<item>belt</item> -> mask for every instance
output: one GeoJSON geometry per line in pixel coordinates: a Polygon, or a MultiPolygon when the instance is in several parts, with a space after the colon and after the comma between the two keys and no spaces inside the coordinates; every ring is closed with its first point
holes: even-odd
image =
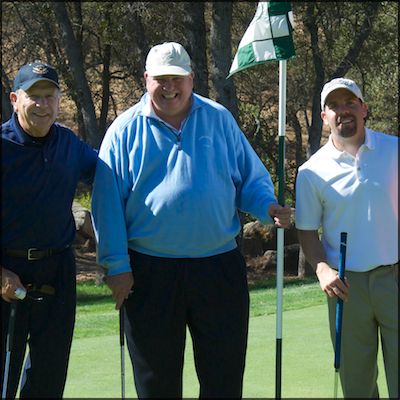
{"type": "Polygon", "coordinates": [[[22,258],[29,260],[38,260],[43,259],[62,252],[66,250],[69,246],[62,247],[64,248],[44,249],[45,250],[34,248],[30,248],[25,250],[7,249],[2,249],[3,254],[13,257],[22,258]]]}
{"type": "Polygon", "coordinates": [[[49,295],[54,295],[55,293],[55,288],[49,285],[44,284],[39,287],[34,284],[29,284],[25,285],[26,288],[28,293],[31,292],[36,292],[49,295]]]}

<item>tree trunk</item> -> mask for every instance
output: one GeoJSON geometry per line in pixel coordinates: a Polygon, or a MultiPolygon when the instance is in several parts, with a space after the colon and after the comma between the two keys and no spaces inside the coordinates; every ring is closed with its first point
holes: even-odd
{"type": "Polygon", "coordinates": [[[315,15],[316,9],[315,3],[307,3],[307,17],[305,21],[305,25],[310,33],[310,46],[311,44],[313,62],[315,70],[315,77],[312,98],[312,112],[311,123],[308,132],[309,139],[307,153],[308,158],[318,150],[320,146],[322,126],[322,121],[320,115],[321,110],[320,107],[320,93],[321,93],[325,78],[325,72],[323,64],[322,55],[319,46],[318,26],[315,15]]]}
{"type": "Polygon", "coordinates": [[[13,110],[9,97],[10,93],[12,89],[11,87],[11,83],[8,77],[5,72],[2,64],[0,64],[2,76],[1,93],[2,104],[1,111],[1,122],[3,123],[9,120],[11,117],[13,110]]]}
{"type": "Polygon", "coordinates": [[[313,269],[310,264],[306,261],[305,255],[301,246],[299,246],[299,250],[298,269],[298,275],[296,275],[300,278],[303,278],[307,276],[313,276],[315,273],[313,269]]]}
{"type": "MultiPolygon", "coordinates": [[[[317,4],[314,2],[307,3],[305,24],[310,34],[310,43],[312,51],[315,74],[314,86],[312,96],[312,117],[309,129],[308,154],[308,158],[318,150],[320,146],[322,126],[322,121],[320,115],[321,110],[320,101],[320,97],[325,80],[325,71],[322,58],[322,53],[319,44],[319,39],[318,24],[316,18],[316,10],[317,4]]],[[[365,42],[371,33],[374,21],[381,6],[380,2],[368,2],[366,5],[367,9],[366,16],[362,24],[360,29],[356,31],[353,41],[348,51],[332,75],[328,77],[328,80],[338,77],[343,77],[356,62],[365,42]]]]}
{"type": "Polygon", "coordinates": [[[233,79],[226,79],[230,68],[232,57],[231,39],[232,11],[233,6],[232,2],[212,2],[212,15],[210,33],[211,51],[210,49],[211,59],[211,67],[212,71],[211,78],[216,94],[216,101],[220,103],[230,110],[237,121],[239,116],[236,92],[233,79]]]}
{"type": "Polygon", "coordinates": [[[205,7],[203,2],[198,2],[194,3],[190,2],[184,2],[183,5],[184,14],[183,19],[183,25],[187,28],[185,40],[182,44],[186,49],[191,57],[193,69],[195,74],[194,81],[194,91],[199,94],[206,97],[209,97],[208,80],[207,53],[206,52],[206,32],[204,14],[205,7]]]}
{"type": "Polygon", "coordinates": [[[100,116],[99,121],[99,133],[103,139],[105,132],[107,128],[107,118],[109,106],[110,90],[110,70],[111,50],[111,46],[107,43],[104,48],[103,60],[102,83],[102,99],[100,116]]]}
{"type": "Polygon", "coordinates": [[[376,19],[379,9],[382,5],[378,2],[366,2],[366,6],[367,10],[366,14],[367,16],[364,20],[360,29],[357,31],[352,44],[349,49],[346,55],[341,62],[332,76],[331,79],[344,76],[348,71],[356,62],[359,56],[365,42],[368,38],[371,33],[373,26],[374,20],[376,19]]]}
{"type": "Polygon", "coordinates": [[[99,148],[101,140],[99,135],[94,106],[89,86],[85,75],[81,44],[76,39],[73,31],[71,22],[68,15],[65,2],[51,2],[57,20],[61,30],[61,36],[65,49],[74,82],[74,86],[80,99],[80,103],[82,104],[82,114],[87,134],[87,140],[92,147],[99,148]]]}
{"type": "Polygon", "coordinates": [[[128,34],[131,38],[132,43],[135,43],[134,48],[129,49],[129,59],[128,69],[133,77],[135,77],[139,86],[141,86],[145,67],[145,63],[149,46],[142,20],[139,11],[135,6],[135,2],[128,2],[127,6],[130,24],[127,27],[128,34]]]}
{"type": "Polygon", "coordinates": [[[295,155],[296,159],[296,172],[301,165],[302,165],[305,160],[304,153],[303,155],[302,136],[302,128],[299,120],[297,117],[296,112],[288,110],[287,117],[288,121],[293,129],[295,133],[296,143],[295,155]]]}

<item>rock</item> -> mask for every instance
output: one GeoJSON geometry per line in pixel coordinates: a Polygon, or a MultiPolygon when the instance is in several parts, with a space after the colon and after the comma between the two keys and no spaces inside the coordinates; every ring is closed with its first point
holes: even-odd
{"type": "Polygon", "coordinates": [[[80,205],[78,202],[74,201],[72,206],[72,210],[75,222],[76,228],[76,236],[75,240],[74,245],[81,248],[83,247],[88,251],[95,251],[96,247],[95,242],[95,237],[91,219],[91,214],[89,210],[80,205]]]}
{"type": "MultiPolygon", "coordinates": [[[[284,274],[294,275],[298,275],[298,266],[299,248],[300,248],[299,244],[291,244],[284,247],[284,274]]],[[[264,265],[264,270],[269,272],[276,271],[277,265],[277,250],[269,250],[264,253],[263,257],[264,265]]]]}
{"type": "MultiPolygon", "coordinates": [[[[243,230],[243,234],[241,250],[245,257],[255,257],[263,255],[267,250],[276,250],[276,235],[277,229],[271,224],[265,225],[258,221],[250,222],[244,225],[243,230]]],[[[298,244],[297,231],[293,224],[290,228],[285,230],[284,241],[285,246],[294,244],[298,244]]]]}
{"type": "Polygon", "coordinates": [[[275,247],[275,238],[274,227],[271,225],[264,225],[258,221],[253,221],[255,222],[250,222],[244,225],[243,230],[243,235],[241,247],[242,252],[246,256],[254,257],[258,256],[263,255],[266,251],[275,247]]]}

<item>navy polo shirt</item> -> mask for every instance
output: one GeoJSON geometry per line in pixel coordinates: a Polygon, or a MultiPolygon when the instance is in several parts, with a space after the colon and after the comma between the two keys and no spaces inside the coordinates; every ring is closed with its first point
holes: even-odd
{"type": "Polygon", "coordinates": [[[97,152],[80,139],[70,130],[56,123],[52,125],[49,134],[44,138],[34,138],[25,133],[19,124],[15,112],[11,119],[2,125],[1,140],[2,185],[1,196],[2,222],[1,233],[2,249],[26,249],[34,247],[39,249],[60,248],[71,244],[74,240],[76,228],[72,212],[72,204],[78,181],[81,180],[87,183],[91,183],[94,176],[97,157],[97,152]]]}

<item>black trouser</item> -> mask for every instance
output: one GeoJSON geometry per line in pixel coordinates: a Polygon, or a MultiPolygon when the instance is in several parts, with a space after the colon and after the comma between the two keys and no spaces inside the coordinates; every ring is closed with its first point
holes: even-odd
{"type": "MultiPolygon", "coordinates": [[[[17,307],[13,347],[11,353],[9,375],[7,390],[7,398],[14,398],[17,392],[27,341],[29,346],[29,361],[30,367],[24,372],[20,394],[20,398],[60,398],[63,394],[66,378],[75,318],[76,294],[76,272],[74,254],[70,248],[63,252],[41,260],[33,261],[17,258],[3,256],[2,266],[16,273],[24,285],[33,284],[39,287],[46,285],[53,287],[55,291],[54,295],[36,292],[29,293],[25,299],[17,302],[17,307]],[[43,300],[35,300],[30,297],[43,297],[43,300]]],[[[1,388],[3,384],[3,378],[6,350],[6,339],[10,308],[10,303],[2,301],[2,367],[1,388]]]]}
{"type": "Polygon", "coordinates": [[[217,398],[226,397],[239,399],[242,395],[242,389],[248,329],[249,303],[245,261],[239,251],[235,250],[212,257],[192,259],[177,259],[153,257],[130,251],[131,266],[134,276],[134,291],[125,304],[125,328],[128,348],[133,365],[136,390],[139,398],[159,397],[182,398],[182,377],[186,330],[188,326],[192,337],[195,365],[200,385],[200,397],[217,398]]]}

